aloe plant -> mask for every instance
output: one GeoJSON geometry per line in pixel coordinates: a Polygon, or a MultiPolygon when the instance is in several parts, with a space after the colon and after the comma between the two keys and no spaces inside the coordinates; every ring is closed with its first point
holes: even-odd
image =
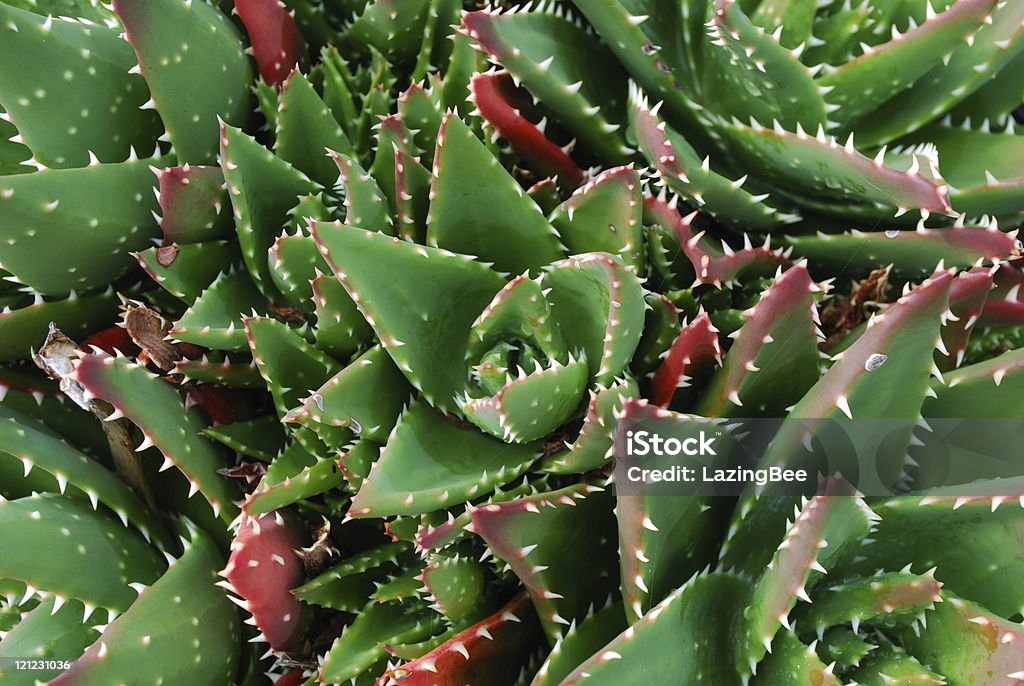
{"type": "MultiPolygon", "coordinates": [[[[0,0],[0,542],[0,658],[62,659],[46,671],[0,673],[0,683],[66,686],[122,683],[436,685],[801,684],[1024,684],[1023,495],[1019,476],[916,491],[908,470],[903,495],[868,497],[837,476],[808,494],[669,497],[620,489],[612,478],[620,426],[773,418],[840,423],[895,418],[914,424],[883,445],[901,471],[932,422],[954,418],[1019,418],[1024,371],[1021,248],[1015,228],[1024,209],[1014,111],[1024,101],[1020,3],[992,0],[820,3],[778,0],[629,0],[479,4],[443,0],[0,0]]],[[[784,464],[801,438],[785,426],[763,462],[784,464]]],[[[880,450],[880,436],[862,433],[857,447],[880,450]]]]}

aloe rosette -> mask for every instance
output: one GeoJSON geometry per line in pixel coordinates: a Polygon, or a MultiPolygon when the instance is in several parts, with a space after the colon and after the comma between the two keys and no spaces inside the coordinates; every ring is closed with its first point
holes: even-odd
{"type": "MultiPolygon", "coordinates": [[[[1012,113],[1022,103],[1020,4],[995,0],[829,3],[718,0],[507,3],[495,8],[447,0],[114,0],[0,0],[0,83],[0,623],[0,656],[69,659],[69,670],[0,675],[0,683],[373,684],[377,686],[613,684],[1024,684],[1021,481],[1001,473],[957,488],[917,488],[916,452],[938,420],[1021,417],[1020,154],[1012,113]],[[641,420],[669,428],[761,417],[853,427],[863,418],[906,422],[887,438],[884,475],[906,494],[867,498],[838,476],[802,496],[678,497],[620,490],[612,477],[618,427],[641,420]]],[[[803,437],[784,427],[763,463],[793,467],[803,437]]],[[[852,432],[860,449],[881,450],[879,435],[852,432]]]]}

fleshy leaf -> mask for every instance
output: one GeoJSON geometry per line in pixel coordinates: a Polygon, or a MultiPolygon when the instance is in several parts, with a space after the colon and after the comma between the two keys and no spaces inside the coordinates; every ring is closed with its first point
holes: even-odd
{"type": "Polygon", "coordinates": [[[507,140],[515,151],[536,171],[562,178],[567,185],[576,185],[582,181],[584,173],[571,158],[567,150],[548,139],[544,131],[545,122],[534,123],[525,117],[517,105],[512,80],[508,74],[474,74],[470,84],[473,100],[480,114],[501,138],[507,140]]]}
{"type": "Polygon", "coordinates": [[[379,603],[371,601],[333,644],[325,656],[320,675],[320,683],[339,684],[358,677],[372,668],[388,656],[385,645],[417,642],[429,638],[433,628],[424,611],[412,612],[398,603],[379,603]]]}
{"type": "Polygon", "coordinates": [[[786,407],[799,400],[820,377],[817,369],[819,332],[816,325],[818,317],[815,294],[819,290],[810,277],[805,263],[800,263],[777,275],[774,281],[761,295],[756,305],[743,312],[745,323],[733,336],[734,340],[721,368],[702,392],[696,410],[697,414],[708,416],[784,416],[786,407]]]}
{"type": "Polygon", "coordinates": [[[280,298],[271,278],[267,257],[267,252],[288,221],[288,213],[296,204],[298,198],[315,191],[314,184],[307,177],[260,145],[241,130],[224,124],[221,128],[220,143],[220,159],[234,211],[239,244],[247,267],[256,285],[272,300],[280,298]]]}
{"type": "Polygon", "coordinates": [[[254,311],[266,313],[267,303],[260,294],[246,270],[237,269],[221,273],[174,324],[171,334],[175,339],[219,350],[249,350],[243,322],[243,315],[254,311]]]}
{"type": "MultiPolygon", "coordinates": [[[[904,170],[875,161],[859,152],[854,146],[852,137],[844,144],[820,130],[815,134],[806,133],[801,129],[794,134],[779,128],[771,128],[754,121],[747,126],[735,120],[730,124],[722,123],[720,128],[750,169],[785,194],[800,193],[819,201],[826,192],[827,197],[842,201],[866,204],[878,208],[879,214],[892,210],[897,216],[909,210],[917,210],[925,217],[929,213],[952,214],[947,187],[933,181],[915,165],[904,170]]],[[[824,204],[819,209],[835,211],[842,205],[824,204]]]]}
{"type": "MultiPolygon", "coordinates": [[[[229,241],[211,241],[202,243],[194,243],[177,246],[152,247],[135,254],[136,259],[146,272],[163,288],[176,297],[190,305],[207,289],[220,274],[225,267],[241,262],[236,246],[229,241]]],[[[70,333],[62,325],[61,330],[70,333]]]]}
{"type": "Polygon", "coordinates": [[[980,261],[1000,261],[1008,258],[1015,249],[1016,231],[1003,232],[995,228],[968,226],[929,229],[922,226],[915,230],[900,231],[896,229],[867,233],[855,231],[844,234],[830,234],[820,233],[815,236],[797,236],[788,240],[795,254],[813,261],[816,267],[849,270],[855,269],[862,273],[869,272],[880,264],[890,263],[897,273],[912,277],[930,273],[940,259],[949,267],[969,268],[980,261]]]}
{"type": "Polygon", "coordinates": [[[0,362],[26,357],[43,343],[51,326],[55,326],[70,336],[81,337],[116,321],[117,301],[111,288],[106,291],[80,297],[73,293],[67,299],[47,300],[40,299],[26,306],[11,310],[4,308],[0,313],[0,362]]]}
{"type": "Polygon", "coordinates": [[[649,161],[662,181],[676,193],[715,217],[746,229],[768,229],[784,222],[784,217],[766,201],[766,195],[755,196],[742,187],[747,177],[731,180],[711,169],[710,160],[705,164],[694,148],[684,137],[667,126],[658,116],[658,107],[650,107],[645,99],[636,94],[631,109],[631,122],[641,152],[649,161]]]}
{"type": "Polygon", "coordinates": [[[536,269],[564,256],[557,232],[548,223],[536,205],[462,120],[450,113],[444,119],[438,136],[434,162],[434,177],[431,189],[431,205],[427,220],[427,244],[490,261],[500,271],[517,274],[529,269],[536,269]]]}
{"type": "Polygon", "coordinates": [[[229,521],[238,513],[234,501],[238,496],[236,486],[217,471],[226,463],[214,446],[199,435],[203,425],[197,413],[187,411],[177,391],[144,368],[124,358],[95,353],[82,355],[75,366],[75,378],[88,392],[108,402],[142,431],[144,438],[140,448],[156,446],[166,459],[162,468],[177,467],[191,483],[190,496],[200,491],[210,504],[214,513],[229,521]]]}
{"type": "Polygon", "coordinates": [[[242,598],[238,604],[251,614],[263,640],[276,650],[287,650],[299,636],[304,624],[304,605],[290,590],[304,578],[303,564],[295,552],[303,543],[298,524],[278,513],[255,518],[244,514],[231,546],[231,553],[227,565],[220,574],[227,580],[218,584],[242,598]]]}
{"type": "Polygon", "coordinates": [[[333,375],[341,370],[340,364],[311,345],[298,333],[282,323],[270,318],[247,318],[244,323],[256,365],[271,391],[278,414],[284,418],[290,410],[300,404],[300,399],[317,388],[333,375]]]}
{"type": "Polygon", "coordinates": [[[662,363],[655,371],[646,395],[654,405],[666,407],[672,403],[677,393],[677,389],[689,386],[691,381],[703,381],[720,361],[722,353],[717,330],[706,312],[701,311],[693,321],[685,325],[665,355],[662,363]]]}
{"type": "Polygon", "coordinates": [[[163,168],[156,172],[159,180],[159,201],[161,212],[160,226],[166,243],[181,244],[198,242],[227,237],[232,233],[230,214],[222,209],[227,204],[226,188],[223,172],[218,166],[187,166],[163,168]]]}
{"type": "Polygon", "coordinates": [[[389,212],[388,201],[376,180],[353,158],[340,153],[332,153],[333,158],[340,171],[340,180],[345,190],[344,206],[345,210],[345,223],[350,226],[391,234],[394,232],[393,219],[389,212]]]}
{"type": "Polygon", "coordinates": [[[988,677],[988,683],[1015,686],[1024,678],[1024,658],[1020,649],[1024,634],[1020,625],[993,615],[980,606],[950,595],[929,614],[926,629],[917,634],[908,630],[904,632],[904,639],[908,652],[947,678],[949,683],[967,683],[981,675],[988,677]]]}
{"type": "Polygon", "coordinates": [[[484,48],[492,59],[503,66],[554,112],[558,120],[592,150],[611,162],[623,162],[631,152],[623,139],[624,101],[624,76],[619,66],[603,46],[571,19],[550,11],[539,11],[524,13],[489,11],[465,13],[461,30],[484,48]]]}
{"type": "Polygon", "coordinates": [[[625,264],[640,270],[643,261],[642,206],[639,174],[630,167],[617,167],[603,172],[580,188],[551,215],[550,219],[571,254],[590,252],[606,252],[620,257],[625,264]]]}
{"type": "Polygon", "coordinates": [[[34,484],[40,491],[58,491],[62,494],[103,504],[140,531],[147,540],[155,538],[158,544],[166,546],[169,542],[161,523],[143,504],[137,495],[111,472],[97,462],[51,433],[47,427],[14,410],[0,405],[0,453],[4,458],[0,463],[0,470],[4,475],[4,491],[33,474],[34,484]]]}
{"type": "Polygon", "coordinates": [[[238,32],[228,19],[214,7],[204,2],[184,2],[180,0],[151,0],[141,3],[130,0],[113,0],[113,7],[125,28],[126,37],[138,56],[139,70],[151,90],[151,99],[142,107],[155,108],[163,121],[167,135],[181,163],[206,164],[215,160],[218,143],[218,118],[232,125],[243,126],[249,112],[252,73],[238,32]]]}
{"type": "Polygon", "coordinates": [[[628,378],[617,382],[607,388],[600,387],[591,391],[586,413],[578,436],[570,443],[566,443],[565,450],[561,450],[546,457],[540,468],[544,471],[556,474],[576,474],[588,472],[606,465],[611,458],[610,450],[612,446],[615,427],[615,415],[622,410],[626,400],[640,396],[637,385],[633,379],[628,378]]]}
{"type": "Polygon", "coordinates": [[[454,395],[464,387],[467,376],[466,349],[471,325],[505,282],[498,274],[476,261],[441,250],[416,245],[380,234],[322,223],[314,226],[313,234],[328,262],[379,337],[385,349],[414,386],[421,390],[429,401],[442,408],[451,408],[454,395]]]}
{"type": "Polygon", "coordinates": [[[643,332],[645,303],[642,288],[636,274],[617,257],[597,252],[574,256],[551,265],[541,279],[542,288],[551,289],[547,296],[553,318],[557,321],[569,350],[583,350],[591,373],[597,383],[609,384],[621,374],[633,357],[643,332]]]}
{"type": "Polygon", "coordinates": [[[139,664],[147,664],[151,674],[167,683],[188,683],[197,686],[215,686],[231,679],[237,666],[240,642],[237,612],[221,590],[213,584],[222,559],[213,541],[197,530],[193,530],[182,555],[156,583],[140,592],[138,598],[127,612],[109,624],[100,638],[66,672],[49,683],[55,686],[80,686],[103,683],[129,683],[138,676],[139,664]]]}
{"type": "Polygon", "coordinates": [[[151,584],[163,572],[163,562],[155,551],[137,534],[103,513],[76,499],[63,498],[56,494],[43,494],[17,500],[0,502],[0,531],[5,542],[5,552],[0,564],[0,576],[22,582],[65,599],[75,598],[86,604],[85,618],[97,607],[106,608],[115,615],[127,610],[135,599],[135,591],[128,585],[135,583],[151,584]]]}
{"type": "Polygon", "coordinates": [[[419,514],[462,503],[512,481],[522,474],[540,453],[534,445],[504,444],[471,428],[461,428],[420,400],[403,414],[376,462],[353,499],[350,514],[356,517],[419,514]]]}
{"type": "Polygon", "coordinates": [[[331,188],[339,177],[338,168],[327,153],[327,149],[347,154],[353,154],[353,148],[348,138],[312,85],[300,72],[294,71],[283,84],[276,126],[277,136],[274,150],[278,156],[306,174],[324,187],[331,188]]]}
{"type": "Polygon", "coordinates": [[[332,273],[316,275],[311,283],[316,320],[315,337],[318,346],[327,353],[340,359],[350,356],[354,352],[368,344],[373,336],[373,331],[342,284],[332,273]]]}
{"type": "Polygon", "coordinates": [[[467,683],[484,683],[495,686],[512,686],[518,682],[517,677],[528,662],[530,650],[540,633],[534,613],[525,594],[518,594],[496,613],[456,634],[439,646],[422,656],[405,664],[389,668],[382,679],[399,679],[409,686],[460,686],[467,683]]]}
{"type": "Polygon", "coordinates": [[[709,43],[705,47],[703,98],[717,112],[726,117],[736,116],[764,121],[776,121],[791,131],[799,124],[806,128],[814,128],[826,122],[826,111],[820,88],[807,68],[772,36],[752,23],[737,0],[716,0],[709,24],[709,43]]]}
{"type": "Polygon", "coordinates": [[[478,506],[472,510],[472,531],[483,539],[494,554],[508,564],[527,589],[550,641],[554,642],[573,621],[582,621],[591,606],[602,606],[612,593],[617,581],[614,569],[614,542],[592,533],[612,524],[612,504],[610,496],[600,487],[582,483],[556,491],[522,497],[514,500],[478,506]]]}
{"type": "Polygon", "coordinates": [[[45,294],[65,294],[70,291],[107,286],[135,265],[129,251],[145,248],[159,233],[155,213],[158,207],[153,191],[157,181],[145,162],[135,161],[0,177],[0,265],[21,283],[45,294]]]}
{"type": "Polygon", "coordinates": [[[104,26],[93,26],[61,18],[55,20],[0,3],[0,61],[6,66],[0,78],[0,101],[23,142],[32,150],[33,160],[50,167],[81,167],[91,162],[90,152],[101,162],[121,162],[128,158],[133,146],[145,154],[152,150],[159,132],[159,122],[153,113],[137,109],[149,98],[145,81],[128,71],[135,62],[131,49],[119,38],[117,30],[104,26]]]}
{"type": "Polygon", "coordinates": [[[376,346],[357,358],[315,390],[303,402],[302,406],[289,414],[285,421],[299,421],[307,424],[316,423],[348,428],[364,438],[382,443],[386,441],[409,398],[411,389],[400,371],[382,348],[376,346]]]}
{"type": "Polygon", "coordinates": [[[760,578],[755,584],[737,625],[738,643],[735,655],[735,666],[740,675],[757,672],[756,666],[770,649],[772,640],[780,628],[789,624],[788,615],[799,599],[806,599],[808,587],[822,574],[821,569],[827,570],[840,561],[865,538],[878,518],[847,483],[832,480],[820,494],[808,501],[788,528],[782,543],[760,578]]]}
{"type": "Polygon", "coordinates": [[[837,106],[830,116],[842,129],[871,111],[873,104],[890,98],[913,84],[939,62],[947,58],[969,34],[973,36],[985,21],[991,21],[991,14],[997,0],[969,0],[954,3],[944,12],[928,17],[923,24],[901,34],[894,29],[892,40],[866,50],[858,57],[821,76],[817,82],[827,90],[826,101],[837,106]],[[870,98],[864,97],[869,92],[870,98]]]}
{"type": "Polygon", "coordinates": [[[292,15],[288,13],[286,5],[278,0],[236,0],[234,4],[235,10],[245,26],[259,70],[266,82],[275,86],[284,81],[289,72],[305,54],[305,43],[292,15]]]}
{"type": "Polygon", "coordinates": [[[705,576],[696,576],[681,586],[638,621],[583,663],[562,682],[562,686],[614,686],[632,682],[637,679],[656,681],[670,674],[681,683],[712,683],[718,686],[737,686],[740,682],[729,661],[733,645],[730,629],[732,622],[739,614],[750,583],[730,574],[715,573],[705,576]],[[720,619],[709,623],[708,616],[720,619]],[[674,646],[671,650],[664,650],[665,645],[674,646]]]}

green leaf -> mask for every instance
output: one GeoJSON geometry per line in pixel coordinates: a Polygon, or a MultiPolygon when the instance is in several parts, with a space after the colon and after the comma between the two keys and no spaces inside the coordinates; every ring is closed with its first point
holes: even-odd
{"type": "Polygon", "coordinates": [[[638,277],[616,257],[602,253],[590,253],[572,257],[553,264],[540,280],[543,289],[551,289],[547,296],[553,316],[570,351],[584,351],[591,375],[597,383],[608,385],[626,369],[634,354],[643,332],[645,301],[638,277]]]}
{"type": "Polygon", "coordinates": [[[102,607],[116,614],[123,612],[135,601],[136,592],[128,585],[134,583],[151,584],[163,572],[163,563],[158,554],[140,536],[104,514],[93,510],[77,499],[63,498],[56,494],[43,494],[17,500],[0,502],[0,534],[5,542],[4,556],[0,561],[0,577],[22,581],[37,589],[55,594],[64,599],[76,599],[88,605],[85,615],[91,614],[93,608],[102,607]]]}
{"type": "Polygon", "coordinates": [[[135,161],[0,177],[0,265],[21,283],[45,294],[65,294],[70,291],[107,286],[135,266],[129,251],[143,249],[160,233],[154,214],[158,207],[153,191],[157,180],[145,161],[135,161]]]}
{"type": "Polygon", "coordinates": [[[397,603],[378,603],[372,600],[357,616],[355,620],[335,641],[325,656],[321,676],[322,682],[338,684],[358,677],[389,656],[384,645],[417,642],[429,638],[433,631],[433,627],[426,612],[410,610],[397,603]]]}
{"type": "Polygon", "coordinates": [[[737,625],[737,649],[734,656],[736,669],[743,675],[757,672],[756,666],[771,649],[772,640],[781,627],[790,625],[787,616],[799,599],[809,599],[806,589],[859,545],[868,534],[878,517],[868,508],[861,497],[853,495],[853,489],[842,482],[831,482],[823,492],[805,504],[786,531],[784,539],[762,575],[755,584],[737,625]]]}
{"type": "Polygon", "coordinates": [[[61,300],[41,300],[17,309],[0,311],[0,361],[7,361],[27,357],[32,350],[39,348],[46,339],[50,326],[56,326],[69,337],[81,337],[112,324],[117,319],[118,303],[112,289],[102,292],[80,297],[76,295],[61,300]]]}
{"type": "Polygon", "coordinates": [[[247,272],[241,269],[235,269],[220,274],[175,323],[170,333],[175,339],[219,350],[239,351],[249,350],[242,318],[250,312],[266,313],[267,305],[247,272]]]}
{"type": "Polygon", "coordinates": [[[967,36],[973,36],[985,20],[989,20],[998,0],[969,0],[952,4],[949,9],[926,20],[923,24],[899,35],[893,25],[892,40],[863,51],[860,56],[824,74],[817,82],[827,90],[826,100],[835,107],[829,117],[844,130],[849,130],[851,123],[870,113],[875,105],[901,92],[931,70],[938,63],[949,58],[967,36]]]}
{"type": "MultiPolygon", "coordinates": [[[[385,351],[379,346],[374,346],[326,381],[307,398],[300,407],[289,413],[285,421],[298,421],[307,425],[324,424],[350,429],[364,438],[379,442],[386,441],[411,394],[411,390],[405,378],[385,351]]],[[[283,378],[295,378],[293,374],[283,378]]]]}
{"type": "Polygon", "coordinates": [[[342,370],[342,365],[312,346],[298,333],[279,321],[269,318],[246,318],[245,326],[254,360],[270,391],[279,416],[285,418],[291,409],[301,404],[301,399],[312,393],[333,375],[342,370]]]}
{"type": "Polygon", "coordinates": [[[486,10],[464,14],[461,30],[481,45],[491,59],[504,67],[553,113],[558,122],[570,130],[587,149],[612,163],[623,163],[633,151],[625,143],[623,132],[625,117],[625,76],[620,65],[606,47],[573,20],[539,6],[536,11],[502,13],[486,10]]]}
{"type": "Polygon", "coordinates": [[[809,71],[794,54],[762,29],[754,25],[735,1],[718,1],[710,23],[709,41],[704,50],[706,62],[703,66],[703,101],[717,113],[727,118],[737,117],[767,122],[777,121],[787,130],[794,130],[798,124],[812,130],[826,122],[826,110],[820,89],[809,71]]]}
{"type": "Polygon", "coordinates": [[[697,414],[716,417],[731,416],[785,416],[787,407],[800,400],[819,378],[817,366],[819,358],[818,346],[820,333],[816,325],[818,316],[815,295],[819,290],[810,277],[805,264],[801,263],[776,276],[774,282],[761,294],[757,304],[744,312],[745,324],[732,336],[734,340],[721,368],[716,371],[709,384],[701,393],[695,410],[697,414]]]}
{"type": "Polygon", "coordinates": [[[350,515],[356,517],[421,514],[463,503],[514,480],[524,472],[540,453],[536,445],[504,444],[474,429],[460,428],[423,402],[418,400],[403,414],[387,443],[352,501],[350,515]]]}
{"type": "Polygon", "coordinates": [[[206,290],[227,266],[241,263],[236,244],[228,241],[210,241],[174,246],[150,247],[143,251],[135,254],[137,261],[160,286],[176,297],[190,305],[206,290]]]}
{"type": "Polygon", "coordinates": [[[234,212],[238,240],[245,263],[255,283],[269,299],[276,300],[280,298],[271,276],[267,253],[282,230],[290,221],[289,211],[296,205],[298,198],[315,192],[315,184],[303,174],[259,144],[240,129],[222,125],[220,141],[220,159],[234,212]]]}
{"type": "Polygon", "coordinates": [[[457,116],[449,114],[443,120],[434,161],[434,177],[431,189],[431,205],[427,220],[427,242],[431,245],[478,258],[491,263],[500,271],[515,274],[531,269],[537,269],[563,256],[563,250],[556,232],[518,183],[457,116]]]}
{"type": "Polygon", "coordinates": [[[216,160],[218,145],[218,118],[233,126],[244,126],[249,114],[253,76],[239,33],[226,17],[206,2],[184,2],[180,0],[148,0],[144,4],[128,0],[113,0],[113,6],[125,28],[126,38],[137,54],[140,71],[152,94],[149,106],[155,108],[163,121],[167,135],[181,163],[206,164],[216,160]]]}
{"type": "Polygon", "coordinates": [[[680,683],[690,684],[705,683],[721,686],[737,686],[740,682],[730,663],[732,648],[731,624],[740,612],[750,583],[732,574],[715,573],[705,576],[696,576],[685,583],[633,625],[584,662],[563,681],[564,685],[613,686],[630,683],[656,683],[670,675],[680,683]]]}
{"type": "Polygon", "coordinates": [[[755,195],[742,188],[747,177],[731,180],[711,169],[709,156],[702,160],[690,142],[659,119],[659,106],[650,107],[646,99],[636,93],[631,108],[631,125],[638,142],[638,148],[655,170],[658,176],[668,188],[714,217],[747,230],[768,229],[783,223],[786,218],[765,201],[767,195],[755,195]]]}
{"type": "Polygon", "coordinates": [[[0,405],[0,456],[0,470],[4,475],[4,485],[0,490],[9,494],[22,482],[27,482],[40,491],[58,492],[81,501],[88,500],[92,503],[101,503],[117,514],[119,518],[137,528],[147,540],[156,539],[158,545],[166,547],[169,543],[162,524],[131,489],[112,472],[93,459],[68,444],[44,425],[21,413],[0,405]]]}
{"type": "Polygon", "coordinates": [[[605,252],[618,256],[626,264],[638,270],[643,269],[644,241],[642,230],[642,214],[643,208],[639,174],[630,167],[618,167],[605,171],[577,190],[551,214],[550,221],[560,235],[570,254],[593,252],[605,252]]]}
{"type": "Polygon", "coordinates": [[[133,146],[144,153],[151,151],[160,132],[159,120],[153,113],[138,109],[148,98],[148,90],[142,78],[128,72],[135,62],[133,53],[112,28],[41,16],[0,3],[0,62],[6,66],[0,74],[0,102],[24,143],[31,149],[35,160],[44,165],[55,167],[80,167],[90,163],[90,152],[103,162],[119,162],[127,159],[133,146]]]}
{"type": "Polygon", "coordinates": [[[217,471],[225,466],[225,459],[215,446],[199,435],[204,425],[198,413],[187,411],[177,390],[143,367],[123,357],[113,357],[100,353],[80,355],[75,367],[75,379],[90,393],[109,403],[142,431],[144,438],[140,448],[156,446],[166,459],[163,468],[177,467],[188,480],[191,486],[190,497],[199,491],[209,503],[214,513],[229,523],[238,512],[234,502],[238,496],[237,485],[217,471]]]}
{"type": "Polygon", "coordinates": [[[593,534],[613,525],[613,500],[604,489],[587,483],[581,483],[558,490],[472,508],[472,532],[482,538],[492,552],[507,564],[526,587],[550,641],[555,642],[572,622],[582,621],[592,607],[601,607],[612,596],[617,586],[614,539],[593,534]]]}
{"type": "Polygon", "coordinates": [[[215,585],[222,558],[214,543],[204,534],[194,529],[182,555],[155,584],[141,591],[138,598],[127,612],[109,624],[98,641],[64,673],[51,682],[55,686],[84,686],[88,684],[129,683],[138,676],[139,665],[146,665],[147,674],[166,683],[186,683],[198,686],[217,686],[232,680],[237,665],[240,643],[238,613],[223,591],[215,585]]]}
{"type": "Polygon", "coordinates": [[[465,355],[473,322],[505,282],[498,274],[468,257],[455,255],[446,251],[420,246],[381,234],[318,222],[312,231],[330,265],[379,337],[384,348],[413,385],[424,393],[428,401],[442,408],[451,408],[453,396],[465,387],[468,370],[465,355]]]}
{"type": "Polygon", "coordinates": [[[294,71],[285,82],[280,98],[280,107],[277,115],[275,153],[280,157],[326,188],[332,187],[339,177],[337,167],[328,155],[327,149],[350,155],[354,153],[352,144],[324,102],[302,72],[294,71]]]}

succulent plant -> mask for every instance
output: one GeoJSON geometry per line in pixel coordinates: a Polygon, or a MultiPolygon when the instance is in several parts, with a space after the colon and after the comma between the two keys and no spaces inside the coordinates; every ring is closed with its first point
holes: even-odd
{"type": "Polygon", "coordinates": [[[1011,0],[804,2],[796,0],[583,0],[490,6],[443,0],[0,0],[0,614],[0,657],[57,659],[45,671],[0,673],[0,683],[100,684],[611,685],[654,682],[716,685],[1024,684],[1024,488],[1019,475],[1002,473],[948,488],[917,487],[913,456],[937,420],[1021,417],[1024,371],[1021,247],[1016,231],[1024,206],[1014,111],[1024,101],[1022,5],[1011,0]],[[906,420],[895,434],[852,433],[859,449],[883,451],[900,495],[866,496],[838,475],[805,494],[671,497],[621,489],[612,477],[621,427],[645,420],[674,431],[692,421],[787,420],[762,463],[792,464],[800,421],[906,420]]]}

